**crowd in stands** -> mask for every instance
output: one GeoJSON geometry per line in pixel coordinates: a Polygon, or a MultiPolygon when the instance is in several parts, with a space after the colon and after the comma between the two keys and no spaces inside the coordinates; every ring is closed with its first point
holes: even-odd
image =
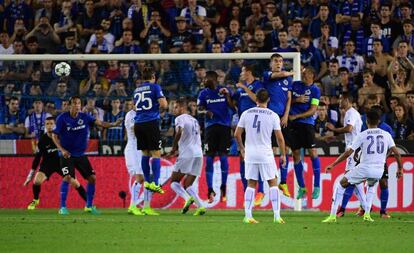
{"type": "MultiPolygon", "coordinates": [[[[384,122],[389,125],[396,139],[410,139],[414,137],[414,36],[413,3],[409,0],[299,0],[286,1],[252,0],[121,0],[1,0],[0,5],[0,139],[32,138],[38,136],[37,124],[48,115],[55,115],[67,109],[70,95],[79,95],[85,98],[84,110],[101,119],[114,121],[132,107],[131,97],[134,90],[141,82],[141,71],[150,64],[157,72],[158,81],[170,102],[183,95],[195,98],[202,87],[202,82],[207,70],[217,71],[220,83],[235,91],[243,63],[256,64],[256,77],[260,78],[268,63],[252,60],[213,60],[204,62],[193,60],[167,61],[145,61],[129,62],[118,60],[103,62],[70,61],[72,71],[69,77],[58,77],[53,73],[54,61],[1,61],[1,54],[42,54],[46,53],[69,54],[139,54],[180,53],[301,52],[301,66],[312,66],[317,72],[317,81],[323,94],[317,116],[317,137],[325,141],[333,140],[333,133],[326,128],[326,122],[341,125],[341,113],[338,107],[338,98],[343,91],[355,95],[355,106],[362,114],[366,108],[379,105],[384,110],[384,122]]],[[[172,113],[165,110],[162,114],[161,130],[167,140],[174,134],[172,113]]],[[[121,140],[125,137],[121,128],[102,132],[97,128],[90,136],[96,138],[121,140]]],[[[191,103],[192,113],[200,119],[195,100],[191,103]]],[[[292,68],[292,61],[285,61],[286,69],[292,68]]]]}

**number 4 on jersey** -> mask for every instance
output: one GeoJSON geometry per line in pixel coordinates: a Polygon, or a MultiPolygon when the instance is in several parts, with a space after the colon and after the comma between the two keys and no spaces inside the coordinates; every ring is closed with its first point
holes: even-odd
{"type": "Polygon", "coordinates": [[[255,115],[253,123],[253,127],[252,125],[253,128],[257,128],[257,133],[260,133],[260,127],[261,121],[258,120],[258,116],[260,115],[255,115]]]}

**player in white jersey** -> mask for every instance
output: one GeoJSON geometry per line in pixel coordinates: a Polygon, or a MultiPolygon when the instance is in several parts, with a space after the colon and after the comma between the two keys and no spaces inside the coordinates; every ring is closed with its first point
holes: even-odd
{"type": "Polygon", "coordinates": [[[152,196],[152,192],[144,188],[144,207],[141,211],[137,206],[139,203],[139,195],[141,187],[144,182],[143,172],[141,166],[142,152],[139,150],[137,150],[137,139],[134,132],[134,119],[136,114],[135,107],[126,114],[124,122],[125,127],[127,135],[127,143],[124,151],[125,161],[128,172],[130,176],[129,181],[129,188],[131,197],[130,201],[130,205],[128,209],[128,213],[136,215],[157,215],[159,214],[150,208],[150,204],[152,196]]]}
{"type": "MultiPolygon", "coordinates": [[[[335,128],[334,124],[328,123],[327,128],[335,133],[340,134],[344,133],[345,144],[346,150],[350,148],[357,135],[361,132],[363,122],[359,113],[356,109],[352,107],[353,99],[352,95],[348,93],[343,93],[340,98],[340,109],[345,110],[344,121],[344,127],[339,128],[335,128]]],[[[342,202],[341,207],[338,211],[337,216],[341,217],[345,215],[345,208],[353,192],[355,191],[355,193],[362,206],[366,205],[365,201],[366,197],[364,189],[364,185],[365,184],[361,183],[356,185],[349,185],[342,202]]],[[[345,173],[347,173],[354,168],[357,159],[357,155],[355,152],[347,158],[345,169],[345,173]]]]}
{"type": "Polygon", "coordinates": [[[245,200],[244,204],[245,208],[245,217],[242,222],[253,224],[258,223],[252,215],[253,204],[257,182],[260,176],[263,181],[267,181],[269,185],[269,195],[274,213],[274,222],[282,224],[286,222],[280,216],[280,194],[277,185],[277,167],[275,162],[271,139],[273,131],[274,132],[281,151],[281,160],[283,167],[286,162],[285,149],[285,142],[281,131],[280,120],[277,114],[266,107],[269,101],[269,93],[264,89],[259,89],[256,94],[256,99],[257,107],[249,109],[242,113],[237,127],[235,132],[235,136],[239,145],[241,155],[245,162],[245,176],[248,181],[248,186],[245,191],[245,200]],[[246,130],[246,136],[245,143],[243,143],[242,134],[246,130]]]}
{"type": "Polygon", "coordinates": [[[402,166],[401,157],[390,134],[378,127],[380,120],[380,115],[374,108],[367,112],[367,121],[368,129],[365,131],[358,134],[350,147],[331,164],[326,169],[327,173],[335,166],[349,157],[356,149],[361,149],[361,156],[358,164],[342,178],[333,195],[333,201],[331,209],[330,216],[323,220],[322,222],[336,222],[336,212],[339,204],[343,197],[346,187],[351,184],[356,185],[366,180],[368,184],[368,188],[366,197],[366,201],[364,217],[364,221],[373,221],[370,215],[370,212],[374,195],[376,194],[374,186],[382,176],[387,156],[389,150],[393,153],[398,165],[398,169],[396,175],[399,179],[402,175],[402,166]]]}
{"type": "Polygon", "coordinates": [[[193,184],[197,177],[200,176],[203,162],[203,154],[201,144],[200,127],[197,120],[188,113],[188,105],[185,99],[179,99],[175,104],[174,108],[176,133],[173,144],[173,148],[170,155],[175,155],[178,150],[178,155],[171,178],[171,188],[180,196],[185,200],[185,204],[182,210],[183,214],[187,213],[191,205],[195,202],[198,208],[194,214],[196,216],[205,214],[206,210],[197,193],[197,189],[193,184]],[[184,188],[180,182],[184,178],[184,188]]]}

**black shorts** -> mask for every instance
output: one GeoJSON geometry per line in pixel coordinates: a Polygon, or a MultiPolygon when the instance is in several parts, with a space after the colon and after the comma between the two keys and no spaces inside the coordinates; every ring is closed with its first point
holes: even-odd
{"type": "MultiPolygon", "coordinates": [[[[283,137],[284,137],[285,142],[285,146],[290,146],[287,143],[286,139],[289,137],[287,137],[288,133],[288,127],[283,128],[283,126],[281,129],[283,137]]],[[[278,147],[277,141],[274,131],[272,131],[271,141],[272,143],[272,147],[278,147]]]]}
{"type": "Polygon", "coordinates": [[[47,179],[49,179],[53,173],[57,173],[61,176],[63,177],[63,173],[60,166],[60,163],[48,163],[46,164],[41,164],[40,167],[39,172],[40,172],[44,173],[47,179]]]}
{"type": "Polygon", "coordinates": [[[287,146],[291,147],[292,150],[297,150],[301,148],[316,148],[315,133],[314,126],[309,124],[301,123],[297,123],[293,122],[288,125],[287,133],[286,136],[285,141],[287,145],[287,146]]]}
{"type": "Polygon", "coordinates": [[[388,179],[389,177],[388,171],[388,167],[386,163],[384,166],[384,171],[382,176],[381,179],[388,179]]]}
{"type": "Polygon", "coordinates": [[[134,128],[134,132],[137,137],[137,149],[140,150],[160,150],[162,142],[161,139],[159,127],[159,121],[157,120],[153,120],[155,121],[151,121],[142,123],[135,123],[134,128]]]}
{"type": "Polygon", "coordinates": [[[205,139],[207,143],[207,147],[206,151],[207,155],[215,155],[216,153],[223,154],[228,154],[231,143],[231,129],[229,126],[217,125],[218,124],[207,127],[205,132],[206,134],[205,139]]]}
{"type": "Polygon", "coordinates": [[[73,178],[75,178],[75,168],[82,176],[85,179],[92,175],[95,175],[95,172],[92,167],[87,157],[86,156],[83,156],[79,157],[71,157],[67,159],[63,157],[60,158],[60,164],[63,177],[64,176],[69,175],[73,178]]]}

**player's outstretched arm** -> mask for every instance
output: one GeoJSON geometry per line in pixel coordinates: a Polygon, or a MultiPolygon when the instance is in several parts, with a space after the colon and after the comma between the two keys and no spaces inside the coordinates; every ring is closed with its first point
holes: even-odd
{"type": "Polygon", "coordinates": [[[110,122],[102,121],[98,119],[95,120],[95,124],[98,126],[105,128],[109,128],[121,125],[124,119],[121,117],[122,118],[118,118],[115,122],[110,122]]]}
{"type": "Polygon", "coordinates": [[[347,159],[354,151],[352,148],[350,148],[343,153],[331,164],[326,167],[326,172],[330,172],[333,168],[334,167],[338,164],[347,159]]]}
{"type": "Polygon", "coordinates": [[[396,147],[397,146],[394,146],[389,149],[394,153],[394,158],[396,159],[398,166],[397,175],[396,173],[397,178],[398,178],[402,177],[403,173],[402,171],[403,167],[402,164],[401,155],[396,147]]]}
{"type": "Polygon", "coordinates": [[[345,133],[351,133],[353,129],[353,126],[349,124],[346,125],[346,126],[339,128],[335,128],[335,126],[331,123],[327,123],[326,126],[327,128],[335,133],[340,133],[338,134],[345,133]]]}
{"type": "Polygon", "coordinates": [[[240,82],[239,81],[236,85],[237,88],[241,88],[247,93],[249,97],[252,101],[256,101],[256,94],[250,90],[247,86],[240,82]]]}

